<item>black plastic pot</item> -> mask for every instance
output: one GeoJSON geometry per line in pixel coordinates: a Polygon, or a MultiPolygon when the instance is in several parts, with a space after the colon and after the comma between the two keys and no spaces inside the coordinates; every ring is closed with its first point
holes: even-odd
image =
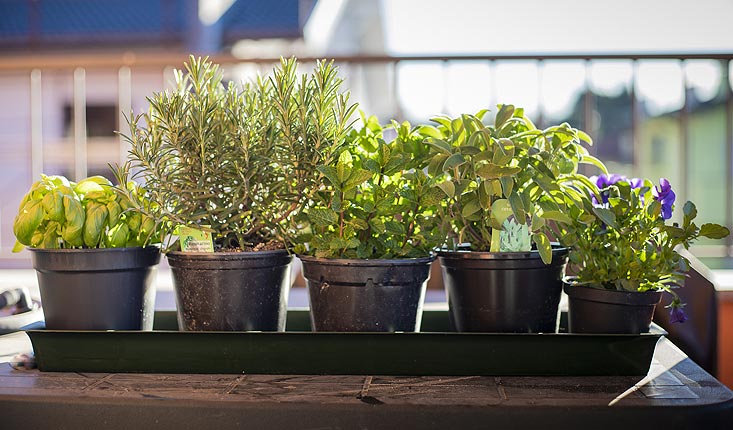
{"type": "Polygon", "coordinates": [[[417,332],[420,328],[425,292],[433,257],[413,259],[379,260],[325,259],[300,255],[303,265],[303,272],[309,293],[313,331],[351,332],[417,332]]]}
{"type": "Polygon", "coordinates": [[[656,305],[660,302],[663,293],[654,291],[642,292],[632,292],[594,288],[566,283],[564,289],[569,298],[568,329],[570,333],[621,334],[637,334],[648,333],[656,305]]]}
{"type": "Polygon", "coordinates": [[[438,254],[442,269],[444,284],[447,292],[451,319],[456,330],[467,332],[548,333],[556,333],[558,324],[558,309],[562,288],[562,273],[567,260],[568,249],[555,246],[551,264],[545,265],[537,251],[496,253],[486,252],[443,251],[438,254]]]}
{"type": "Polygon", "coordinates": [[[290,264],[293,258],[285,250],[279,251],[196,253],[170,252],[167,256],[172,273],[176,296],[179,326],[182,330],[191,331],[284,331],[287,301],[290,284],[290,264]]]}
{"type": "Polygon", "coordinates": [[[160,258],[160,250],[156,247],[141,248],[77,249],[32,249],[32,262],[37,274],[47,329],[58,330],[152,330],[155,296],[155,276],[160,258]]]}

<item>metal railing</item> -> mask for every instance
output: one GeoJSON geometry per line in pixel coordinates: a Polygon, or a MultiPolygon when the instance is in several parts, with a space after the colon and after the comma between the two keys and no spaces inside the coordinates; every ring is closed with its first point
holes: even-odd
{"type": "MultiPolygon", "coordinates": [[[[87,134],[86,106],[87,102],[87,71],[105,70],[114,72],[117,79],[109,84],[117,86],[116,103],[119,109],[118,125],[124,123],[123,114],[130,111],[133,104],[132,93],[135,75],[138,70],[154,70],[160,74],[162,83],[169,78],[172,67],[179,67],[188,59],[186,54],[150,52],[99,53],[30,55],[8,55],[0,57],[0,81],[7,76],[28,75],[30,107],[28,114],[29,142],[14,142],[20,146],[27,146],[30,157],[28,181],[39,176],[43,169],[46,149],[44,131],[44,100],[42,91],[46,75],[61,72],[73,75],[72,119],[71,136],[66,138],[73,148],[73,173],[76,178],[87,176],[89,161],[89,140],[87,134]]],[[[632,77],[629,83],[631,126],[630,133],[634,150],[631,164],[634,174],[640,174],[638,162],[640,144],[639,127],[643,116],[639,103],[637,84],[638,62],[650,60],[675,60],[681,65],[690,60],[715,60],[723,64],[721,78],[727,80],[733,53],[616,53],[612,54],[538,54],[389,56],[378,55],[333,57],[334,61],[348,73],[356,73],[360,69],[383,64],[391,77],[392,116],[400,120],[403,115],[399,93],[400,82],[398,70],[401,65],[431,62],[442,64],[444,69],[453,64],[468,63],[484,63],[492,67],[507,62],[527,62],[537,65],[538,74],[544,65],[557,61],[573,60],[583,62],[587,71],[596,61],[617,60],[632,62],[632,77]]],[[[725,223],[733,229],[733,94],[729,82],[724,88],[725,135],[723,144],[725,151],[725,175],[723,179],[725,200],[725,223]]],[[[675,117],[680,133],[679,168],[680,194],[684,199],[689,195],[690,173],[689,169],[690,141],[690,102],[687,91],[683,91],[683,106],[675,117]]],[[[267,66],[278,62],[280,58],[236,58],[230,55],[215,55],[210,58],[226,68],[246,64],[254,65],[263,72],[267,66]]],[[[583,98],[584,103],[583,116],[586,127],[593,122],[595,98],[586,76],[583,98]]],[[[124,160],[128,148],[120,136],[118,149],[110,150],[109,161],[124,160]]],[[[725,243],[725,249],[719,248],[716,252],[730,255],[733,248],[733,238],[729,237],[725,243]]],[[[2,213],[2,230],[6,231],[12,223],[12,214],[2,213]]],[[[9,257],[8,251],[12,244],[3,239],[0,260],[9,257]]],[[[303,64],[312,63],[319,59],[314,57],[298,57],[303,64]]],[[[543,117],[542,97],[538,97],[539,123],[543,117]]],[[[681,86],[688,88],[687,76],[683,73],[681,86]]]]}

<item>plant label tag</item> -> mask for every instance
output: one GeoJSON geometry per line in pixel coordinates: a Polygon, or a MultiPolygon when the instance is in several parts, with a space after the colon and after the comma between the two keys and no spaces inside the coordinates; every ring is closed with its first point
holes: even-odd
{"type": "Polygon", "coordinates": [[[204,231],[189,227],[182,227],[177,228],[182,252],[214,252],[213,241],[211,233],[207,231],[204,231]]]}
{"type": "Polygon", "coordinates": [[[531,234],[529,229],[527,220],[522,224],[515,219],[511,206],[508,200],[504,199],[498,199],[492,205],[492,215],[503,228],[498,231],[494,230],[492,237],[492,241],[490,250],[493,252],[525,252],[531,250],[531,234]]]}

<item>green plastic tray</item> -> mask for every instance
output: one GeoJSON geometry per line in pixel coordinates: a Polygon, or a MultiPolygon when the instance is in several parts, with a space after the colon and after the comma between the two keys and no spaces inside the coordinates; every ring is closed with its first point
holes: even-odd
{"type": "MultiPolygon", "coordinates": [[[[156,312],[155,331],[28,331],[40,371],[175,373],[334,374],[427,376],[434,375],[543,376],[563,375],[568,376],[641,376],[647,374],[657,341],[666,333],[655,325],[649,334],[633,335],[542,334],[463,333],[450,332],[447,311],[424,311],[422,333],[311,333],[308,310],[289,310],[286,332],[178,332],[174,312],[156,312]]],[[[561,321],[561,332],[566,320],[564,315],[561,321]]]]}

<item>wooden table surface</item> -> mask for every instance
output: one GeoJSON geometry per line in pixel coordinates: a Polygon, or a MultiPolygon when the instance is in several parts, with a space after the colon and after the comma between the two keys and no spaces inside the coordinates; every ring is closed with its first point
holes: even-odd
{"type": "Polygon", "coordinates": [[[636,377],[426,377],[255,375],[132,374],[49,373],[33,370],[15,370],[7,363],[0,363],[0,429],[169,428],[185,429],[270,428],[348,429],[365,428],[445,428],[583,428],[604,429],[660,428],[666,430],[676,428],[733,429],[733,393],[690,360],[669,341],[663,338],[658,345],[649,375],[642,379],[636,377]]]}

